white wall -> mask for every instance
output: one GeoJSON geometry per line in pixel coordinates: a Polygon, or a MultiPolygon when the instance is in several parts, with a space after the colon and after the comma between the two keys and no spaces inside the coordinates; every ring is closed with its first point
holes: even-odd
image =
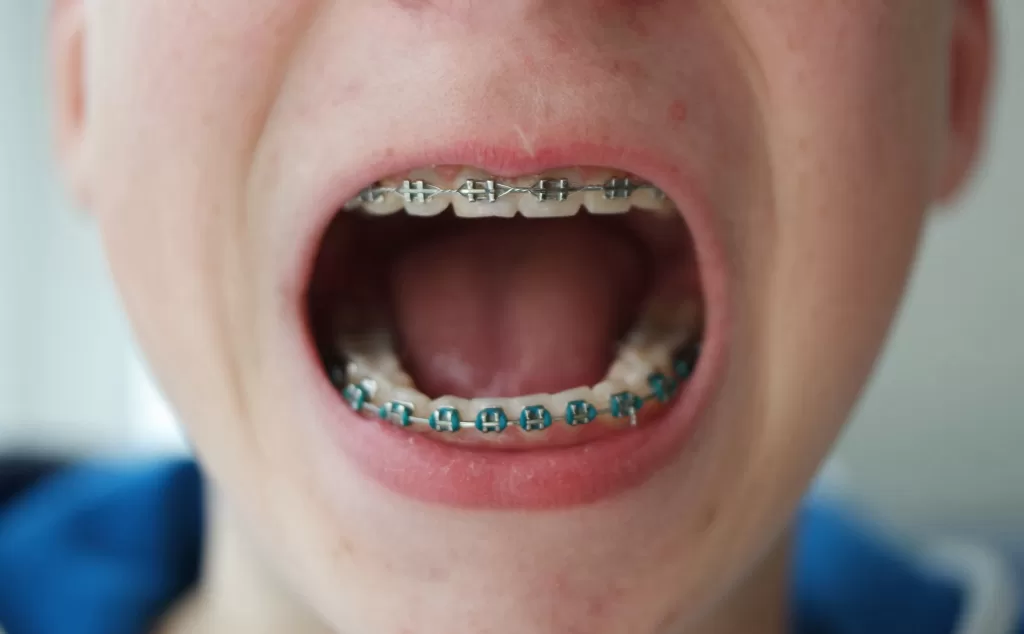
{"type": "MultiPolygon", "coordinates": [[[[844,489],[901,527],[964,531],[1024,550],[1024,335],[1024,120],[1024,1],[1003,0],[1000,4],[1005,47],[991,156],[973,191],[954,211],[937,218],[927,236],[921,264],[887,355],[836,455],[844,489]]],[[[42,31],[45,1],[0,0],[0,446],[24,442],[65,443],[82,448],[175,446],[177,436],[136,355],[103,263],[96,236],[87,218],[70,211],[51,175],[45,130],[46,108],[42,79],[42,31]]]]}
{"type": "Polygon", "coordinates": [[[88,450],[105,449],[114,439],[123,440],[130,429],[131,357],[133,348],[89,218],[70,209],[53,175],[47,125],[48,118],[44,67],[43,34],[48,1],[0,0],[0,444],[50,444],[58,442],[88,450]]]}

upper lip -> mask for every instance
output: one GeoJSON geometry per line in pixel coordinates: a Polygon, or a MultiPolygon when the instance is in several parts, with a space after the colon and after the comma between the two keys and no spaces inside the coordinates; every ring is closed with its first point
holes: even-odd
{"type": "MultiPolygon", "coordinates": [[[[445,144],[438,143],[408,148],[401,152],[396,148],[380,151],[358,168],[329,176],[308,205],[315,213],[306,216],[301,232],[302,238],[292,255],[285,289],[292,289],[294,305],[303,310],[305,292],[326,226],[339,210],[364,188],[384,177],[431,165],[464,165],[478,168],[497,177],[513,177],[539,174],[552,169],[575,166],[605,167],[633,174],[658,187],[675,203],[693,235],[704,294],[704,346],[702,366],[711,365],[711,358],[720,356],[727,322],[725,259],[722,243],[708,199],[678,156],[667,156],[651,148],[632,145],[623,140],[620,145],[577,142],[559,142],[525,149],[518,145],[497,146],[468,139],[451,139],[445,144]]],[[[546,444],[525,440],[524,446],[542,446],[546,444]]],[[[479,434],[484,444],[498,440],[479,434]]],[[[308,361],[313,364],[319,362],[315,354],[310,354],[308,361]]],[[[314,351],[307,328],[307,348],[314,351]]],[[[579,435],[581,440],[591,437],[590,433],[579,435]]],[[[323,379],[325,389],[330,385],[323,379]]]]}

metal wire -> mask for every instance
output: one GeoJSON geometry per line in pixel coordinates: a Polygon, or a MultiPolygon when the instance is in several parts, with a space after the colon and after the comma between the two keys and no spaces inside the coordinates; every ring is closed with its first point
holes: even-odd
{"type": "Polygon", "coordinates": [[[424,204],[439,195],[460,195],[473,203],[490,203],[512,194],[532,195],[542,202],[556,202],[563,201],[573,194],[589,192],[603,192],[606,200],[625,200],[638,191],[649,191],[659,198],[663,198],[664,194],[660,189],[648,183],[636,181],[626,178],[614,178],[601,185],[571,185],[567,179],[542,179],[530,187],[501,183],[493,179],[470,179],[458,188],[447,188],[434,185],[421,180],[406,180],[398,187],[387,187],[376,184],[363,190],[359,195],[348,203],[346,207],[357,207],[365,204],[380,203],[389,194],[401,196],[406,202],[424,204]]]}

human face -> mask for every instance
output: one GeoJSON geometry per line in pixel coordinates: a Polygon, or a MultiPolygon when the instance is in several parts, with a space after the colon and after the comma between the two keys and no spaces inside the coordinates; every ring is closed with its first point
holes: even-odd
{"type": "MultiPolygon", "coordinates": [[[[958,184],[974,155],[983,90],[985,2],[919,0],[630,1],[221,0],[61,3],[58,128],[71,180],[96,217],[135,332],[216,487],[290,583],[328,623],[343,632],[653,632],[706,615],[770,551],[862,388],[890,325],[929,203],[958,184]],[[615,176],[651,183],[667,195],[667,210],[549,220],[367,218],[359,209],[342,210],[365,186],[421,179],[455,190],[469,177],[527,187],[543,177],[596,187],[565,204],[613,212],[600,186],[615,176]],[[626,400],[617,419],[529,432],[515,429],[523,406],[540,403],[562,418],[568,396],[494,400],[511,420],[503,432],[438,432],[418,423],[406,428],[355,414],[336,388],[369,375],[378,377],[377,405],[393,382],[415,384],[402,395],[423,419],[439,406],[433,396],[510,397],[597,385],[575,394],[605,409],[620,389],[641,393],[655,369],[678,381],[673,398],[646,403],[632,428],[626,400]],[[393,332],[405,375],[381,349],[359,350],[369,327],[393,332]],[[645,353],[615,343],[630,328],[654,342],[645,353]],[[674,359],[691,363],[673,378],[674,359]]],[[[479,214],[499,209],[566,211],[514,191],[479,214]]],[[[662,204],[647,188],[625,200],[639,207],[662,204]]],[[[451,398],[468,424],[482,404],[451,398]]]]}

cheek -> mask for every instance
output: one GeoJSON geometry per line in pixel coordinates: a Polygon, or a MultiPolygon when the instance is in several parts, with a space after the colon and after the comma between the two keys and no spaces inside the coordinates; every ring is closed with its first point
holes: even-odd
{"type": "Polygon", "coordinates": [[[156,0],[145,3],[113,3],[103,5],[110,14],[96,24],[89,44],[98,49],[92,57],[97,60],[90,69],[90,139],[106,170],[125,177],[123,183],[104,182],[104,186],[116,188],[119,184],[144,193],[148,189],[128,180],[141,177],[164,188],[147,188],[162,193],[175,193],[169,186],[240,186],[226,177],[240,172],[257,139],[284,73],[289,51],[296,45],[310,3],[263,0],[243,3],[233,0],[219,2],[209,9],[202,3],[185,4],[156,0]]]}
{"type": "Polygon", "coordinates": [[[762,97],[767,121],[774,218],[755,220],[760,225],[749,234],[759,267],[749,273],[757,303],[760,381],[770,401],[768,424],[779,429],[803,425],[806,442],[824,448],[833,438],[859,392],[881,345],[900,297],[938,171],[937,144],[942,132],[941,65],[927,59],[942,53],[938,26],[911,22],[942,18],[895,11],[889,3],[866,1],[862,11],[819,11],[804,19],[793,11],[768,18],[771,28],[751,28],[764,79],[762,97]]]}
{"type": "MultiPolygon", "coordinates": [[[[232,327],[231,316],[250,303],[252,291],[240,266],[246,228],[259,220],[246,217],[243,191],[249,162],[290,49],[296,45],[311,3],[262,0],[251,2],[184,3],[156,0],[140,3],[96,3],[99,17],[91,27],[89,117],[84,148],[92,157],[91,197],[116,279],[133,325],[158,377],[185,421],[239,420],[243,409],[237,354],[245,329],[232,327]]],[[[204,430],[200,433],[228,433],[224,430],[204,430]]]]}

